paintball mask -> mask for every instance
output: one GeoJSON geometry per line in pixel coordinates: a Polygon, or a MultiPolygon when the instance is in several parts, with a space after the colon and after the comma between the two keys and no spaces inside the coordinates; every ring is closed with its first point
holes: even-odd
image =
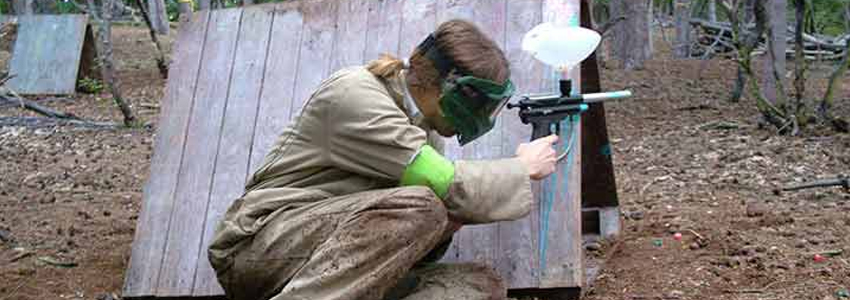
{"type": "Polygon", "coordinates": [[[436,38],[432,34],[418,46],[419,51],[432,62],[440,74],[442,85],[441,97],[439,102],[444,118],[456,131],[460,145],[464,145],[485,134],[493,128],[496,118],[511,96],[515,89],[511,81],[507,80],[502,84],[489,80],[472,76],[467,72],[456,66],[453,61],[444,56],[436,46],[436,38]]]}

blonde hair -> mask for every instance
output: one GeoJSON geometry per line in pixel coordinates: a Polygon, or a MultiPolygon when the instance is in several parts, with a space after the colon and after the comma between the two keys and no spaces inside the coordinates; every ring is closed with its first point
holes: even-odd
{"type": "Polygon", "coordinates": [[[393,77],[397,75],[404,67],[404,62],[401,60],[391,55],[387,54],[382,54],[378,59],[370,61],[367,66],[367,70],[376,76],[384,79],[388,79],[393,77]]]}

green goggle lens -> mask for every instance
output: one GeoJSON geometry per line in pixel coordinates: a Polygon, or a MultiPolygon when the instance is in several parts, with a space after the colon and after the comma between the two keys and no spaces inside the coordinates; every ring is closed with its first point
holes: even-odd
{"type": "Polygon", "coordinates": [[[511,81],[507,80],[504,84],[499,84],[493,81],[469,76],[461,76],[444,84],[443,95],[440,101],[443,112],[447,120],[457,131],[459,144],[464,145],[483,135],[492,129],[495,123],[495,119],[508,100],[513,94],[515,89],[511,81]]]}

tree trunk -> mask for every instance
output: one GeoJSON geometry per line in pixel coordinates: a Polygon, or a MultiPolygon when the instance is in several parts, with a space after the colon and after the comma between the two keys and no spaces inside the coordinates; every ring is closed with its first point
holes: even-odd
{"type": "Polygon", "coordinates": [[[643,68],[644,62],[652,56],[651,32],[651,20],[652,8],[651,1],[647,0],[612,0],[610,3],[612,16],[624,15],[627,20],[620,22],[613,28],[614,38],[614,54],[621,63],[621,67],[627,70],[638,69],[643,68]]]}
{"type": "Polygon", "coordinates": [[[787,44],[786,42],[787,30],[786,8],[787,0],[771,0],[765,3],[769,20],[768,48],[769,54],[763,69],[763,84],[765,97],[776,105],[781,107],[786,105],[782,96],[783,91],[779,90],[784,84],[784,76],[786,68],[786,52],[787,44]]]}
{"type": "Polygon", "coordinates": [[[198,3],[198,9],[201,10],[209,10],[211,7],[211,0],[199,0],[198,3]]]}
{"type": "Polygon", "coordinates": [[[190,20],[194,10],[193,6],[193,1],[185,0],[178,0],[178,6],[179,18],[180,22],[182,22],[190,20]]]}
{"type": "MultiPolygon", "coordinates": [[[[835,91],[841,87],[842,83],[842,79],[845,73],[850,66],[850,37],[848,37],[846,41],[844,56],[840,63],[832,73],[829,79],[828,85],[822,100],[818,108],[818,112],[820,117],[828,121],[832,119],[830,112],[832,105],[835,91]]],[[[848,29],[847,31],[850,35],[850,3],[848,3],[845,12],[845,23],[848,29]]]]}
{"type": "Polygon", "coordinates": [[[140,9],[144,10],[146,9],[148,13],[142,12],[147,15],[148,20],[146,20],[150,28],[154,30],[156,33],[166,35],[164,34],[168,34],[169,29],[169,25],[168,18],[166,11],[166,5],[164,0],[145,0],[147,3],[147,7],[143,9],[144,4],[139,3],[140,9]]]}
{"type": "Polygon", "coordinates": [[[112,8],[115,0],[104,0],[102,7],[101,17],[96,15],[97,9],[94,0],[87,0],[89,6],[89,10],[95,18],[98,24],[98,36],[97,51],[101,68],[102,77],[109,88],[114,102],[121,112],[124,118],[125,127],[134,125],[136,120],[129,105],[124,100],[120,88],[120,81],[116,74],[114,64],[111,37],[112,8]]]}
{"type": "Polygon", "coordinates": [[[34,14],[57,14],[57,2],[54,0],[35,0],[32,6],[34,14]]]}
{"type": "Polygon", "coordinates": [[[803,100],[805,89],[805,79],[806,62],[803,51],[804,49],[803,36],[806,7],[806,0],[794,0],[795,4],[795,84],[795,102],[794,109],[799,111],[803,105],[803,100]]]}
{"type": "Polygon", "coordinates": [[[675,0],[674,14],[675,18],[676,38],[675,42],[674,53],[677,58],[689,58],[692,41],[692,29],[689,20],[690,6],[691,0],[675,0]]]}
{"type": "Polygon", "coordinates": [[[16,15],[28,15],[33,14],[33,7],[34,5],[33,0],[12,0],[12,7],[16,15]]]}
{"type": "MultiPolygon", "coordinates": [[[[140,9],[142,17],[149,29],[149,35],[157,50],[157,54],[156,59],[157,63],[160,73],[163,78],[167,78],[168,68],[165,52],[158,38],[151,19],[151,14],[149,14],[144,5],[143,0],[135,0],[140,9]]],[[[168,24],[166,22],[166,28],[168,28],[168,24]]]]}
{"type": "Polygon", "coordinates": [[[717,11],[716,2],[712,0],[707,0],[708,2],[708,17],[709,21],[713,22],[717,22],[717,11]]]}

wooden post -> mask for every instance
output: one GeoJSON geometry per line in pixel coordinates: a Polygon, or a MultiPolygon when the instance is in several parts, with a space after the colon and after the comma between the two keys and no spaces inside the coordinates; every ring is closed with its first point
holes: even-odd
{"type": "MultiPolygon", "coordinates": [[[[589,104],[589,110],[582,115],[581,143],[582,147],[581,154],[582,158],[581,173],[581,191],[582,207],[615,207],[619,205],[611,155],[612,150],[608,136],[604,107],[603,103],[589,104]]],[[[602,92],[599,68],[595,52],[581,64],[581,92],[586,93],[602,92]]],[[[583,27],[592,28],[590,17],[590,0],[582,0],[581,23],[583,27]]]]}

